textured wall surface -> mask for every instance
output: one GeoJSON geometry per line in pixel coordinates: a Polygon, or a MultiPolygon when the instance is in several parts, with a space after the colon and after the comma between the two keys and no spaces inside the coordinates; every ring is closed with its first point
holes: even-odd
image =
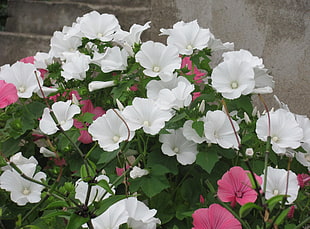
{"type": "MultiPolygon", "coordinates": [[[[102,13],[113,13],[118,17],[123,28],[126,29],[134,23],[143,24],[148,21],[152,21],[152,29],[144,34],[145,39],[151,38],[157,41],[165,42],[166,37],[158,36],[160,28],[169,28],[180,19],[186,22],[196,19],[202,27],[209,28],[215,36],[225,42],[235,42],[235,50],[244,49],[250,50],[252,54],[263,58],[265,66],[269,69],[276,82],[274,93],[284,102],[288,104],[292,112],[310,116],[310,108],[309,104],[310,96],[310,0],[83,0],[52,0],[46,1],[40,0],[9,0],[10,17],[8,21],[7,32],[0,32],[0,65],[7,63],[12,63],[26,55],[33,55],[38,51],[44,51],[48,49],[48,36],[52,35],[53,31],[65,25],[70,25],[75,18],[85,11],[96,10],[102,13]]],[[[270,105],[275,106],[271,95],[266,97],[270,105]]]]}

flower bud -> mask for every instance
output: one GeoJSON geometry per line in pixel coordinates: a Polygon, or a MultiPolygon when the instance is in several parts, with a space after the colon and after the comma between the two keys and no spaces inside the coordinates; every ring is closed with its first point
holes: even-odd
{"type": "Polygon", "coordinates": [[[252,148],[247,148],[245,152],[246,155],[250,157],[252,157],[254,154],[254,152],[252,148]]]}
{"type": "Polygon", "coordinates": [[[205,100],[202,100],[202,101],[199,106],[199,112],[202,113],[205,111],[205,100]]]}
{"type": "Polygon", "coordinates": [[[114,81],[91,81],[93,82],[89,83],[88,88],[90,92],[100,89],[111,87],[116,85],[115,84],[114,81]]]}
{"type": "Polygon", "coordinates": [[[116,98],[116,102],[119,110],[122,111],[124,110],[124,107],[122,103],[117,99],[116,98]]]}
{"type": "Polygon", "coordinates": [[[42,153],[44,157],[56,157],[56,154],[53,152],[44,147],[41,147],[40,149],[40,153],[42,153]]]}
{"type": "Polygon", "coordinates": [[[132,170],[131,172],[130,170],[130,177],[133,179],[141,177],[148,174],[149,172],[147,170],[139,168],[140,167],[134,166],[132,170]]]}
{"type": "Polygon", "coordinates": [[[246,123],[247,124],[251,123],[251,121],[247,113],[245,111],[244,113],[244,120],[246,123]]]}

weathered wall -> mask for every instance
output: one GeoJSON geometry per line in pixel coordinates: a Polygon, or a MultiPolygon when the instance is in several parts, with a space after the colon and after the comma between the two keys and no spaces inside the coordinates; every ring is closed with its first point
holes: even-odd
{"type": "MultiPolygon", "coordinates": [[[[166,37],[158,36],[160,28],[168,28],[181,19],[186,22],[196,19],[202,27],[209,28],[214,35],[224,41],[234,42],[236,50],[241,49],[247,49],[255,55],[263,58],[265,66],[270,70],[276,81],[275,93],[283,102],[287,103],[293,112],[310,116],[310,107],[308,103],[310,99],[310,0],[83,0],[51,0],[47,1],[25,0],[9,0],[15,7],[11,8],[8,28],[8,32],[21,33],[25,34],[0,33],[0,65],[17,60],[27,54],[43,50],[43,44],[48,44],[46,35],[52,35],[52,31],[46,29],[60,27],[73,23],[67,20],[62,23],[66,18],[76,18],[81,10],[95,9],[102,13],[114,13],[120,20],[121,25],[126,29],[133,23],[144,24],[148,19],[152,21],[152,29],[147,32],[145,37],[164,42],[166,37]],[[42,25],[36,25],[40,20],[43,24],[42,41],[40,41],[40,31],[36,31],[42,25]],[[29,6],[29,14],[26,14],[26,6],[29,6]],[[9,48],[10,42],[15,44],[9,48]],[[35,6],[42,9],[34,9],[35,6]]],[[[275,103],[271,104],[272,96],[268,96],[270,105],[275,105],[275,103]]]]}
{"type": "MultiPolygon", "coordinates": [[[[307,114],[310,118],[310,106],[308,106],[310,99],[310,0],[205,0],[201,1],[193,0],[175,0],[177,11],[177,17],[185,21],[193,20],[197,18],[200,25],[211,29],[215,36],[225,41],[235,42],[235,50],[246,49],[252,52],[253,54],[263,58],[265,66],[270,70],[276,82],[274,93],[284,102],[288,104],[291,111],[301,114],[307,114]]],[[[270,102],[273,96],[268,96],[270,102]]]]}

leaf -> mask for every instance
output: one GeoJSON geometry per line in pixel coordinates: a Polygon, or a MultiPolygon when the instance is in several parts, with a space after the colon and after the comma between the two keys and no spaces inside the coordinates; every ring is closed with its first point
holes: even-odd
{"type": "Polygon", "coordinates": [[[192,125],[192,128],[196,130],[197,134],[201,137],[203,136],[204,132],[204,122],[202,121],[194,121],[192,125]]]}
{"type": "Polygon", "coordinates": [[[2,143],[2,151],[6,157],[9,157],[14,154],[20,150],[20,143],[19,145],[20,140],[18,139],[14,139],[12,138],[2,143]]]}
{"type": "Polygon", "coordinates": [[[254,209],[256,209],[260,211],[263,211],[263,208],[254,203],[248,202],[250,203],[247,203],[241,206],[239,212],[239,216],[242,218],[246,216],[254,209]]]}
{"type": "Polygon", "coordinates": [[[275,221],[275,225],[279,225],[283,223],[284,219],[286,218],[288,213],[290,209],[290,207],[282,211],[278,217],[275,221]]]}
{"type": "Polygon", "coordinates": [[[54,211],[52,212],[47,214],[43,216],[40,217],[43,219],[47,219],[52,217],[61,216],[70,216],[71,214],[70,212],[66,211],[54,211]]]}
{"type": "Polygon", "coordinates": [[[67,226],[66,229],[76,229],[78,228],[89,221],[91,219],[88,217],[83,217],[78,215],[74,213],[73,213],[70,218],[67,226]]]}
{"type": "Polygon", "coordinates": [[[286,195],[277,195],[275,196],[274,196],[266,201],[266,203],[269,207],[270,208],[271,208],[275,205],[279,203],[281,201],[282,201],[285,196],[286,195]]]}
{"type": "Polygon", "coordinates": [[[141,188],[146,195],[151,198],[159,193],[165,189],[169,187],[169,183],[166,177],[164,176],[150,176],[148,177],[144,177],[144,178],[141,184],[141,188]]]}
{"type": "Polygon", "coordinates": [[[111,188],[109,184],[106,180],[101,180],[96,184],[101,187],[111,194],[113,195],[114,193],[111,188]]]}
{"type": "Polygon", "coordinates": [[[199,152],[196,159],[196,163],[199,165],[206,171],[210,174],[215,165],[219,160],[217,153],[214,151],[205,152],[207,151],[202,151],[200,152],[199,152]]]}
{"type": "Polygon", "coordinates": [[[46,206],[45,209],[52,209],[57,208],[68,207],[68,206],[67,202],[63,201],[55,201],[51,203],[46,206]]]}

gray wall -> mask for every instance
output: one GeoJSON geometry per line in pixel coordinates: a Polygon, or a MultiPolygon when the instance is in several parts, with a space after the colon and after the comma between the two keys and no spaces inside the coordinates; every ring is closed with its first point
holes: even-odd
{"type": "MultiPolygon", "coordinates": [[[[215,36],[225,42],[235,42],[235,50],[242,49],[248,49],[252,54],[263,58],[265,66],[270,70],[276,82],[274,93],[284,102],[288,104],[292,112],[310,116],[310,106],[308,106],[310,95],[310,0],[83,0],[70,1],[66,0],[50,1],[20,0],[9,0],[10,18],[8,22],[8,31],[0,33],[0,64],[9,63],[27,55],[34,55],[36,51],[45,51],[45,46],[48,51],[48,41],[54,30],[58,30],[64,25],[71,25],[72,19],[80,15],[82,11],[94,9],[100,12],[113,13],[119,18],[121,24],[127,29],[128,24],[137,23],[142,24],[149,20],[152,21],[152,29],[143,37],[165,42],[165,37],[158,37],[160,28],[169,28],[179,20],[188,21],[196,19],[202,27],[209,28],[215,36]],[[41,26],[34,23],[41,23],[45,17],[44,32],[37,31],[41,26]],[[30,10],[27,15],[27,6],[30,10]],[[24,44],[29,44],[26,48],[24,44]]],[[[271,96],[266,96],[270,105],[275,105],[271,96]]]]}

